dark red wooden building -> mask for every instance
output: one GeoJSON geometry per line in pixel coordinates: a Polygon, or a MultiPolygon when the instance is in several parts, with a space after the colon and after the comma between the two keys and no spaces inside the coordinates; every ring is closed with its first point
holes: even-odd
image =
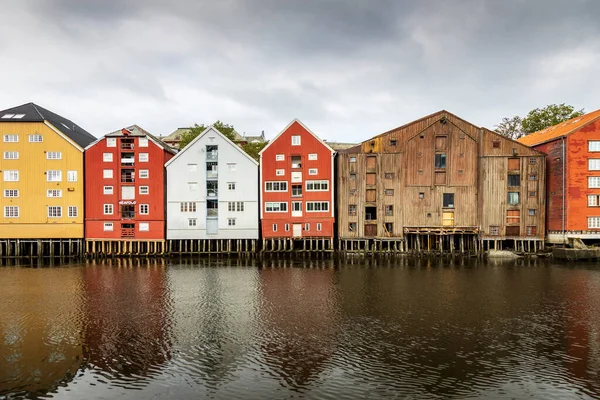
{"type": "Polygon", "coordinates": [[[294,239],[303,239],[306,250],[331,250],[333,243],[334,207],[333,192],[333,173],[334,151],[296,118],[260,152],[261,220],[262,236],[267,250],[288,250],[294,247],[294,239]],[[269,239],[287,239],[282,241],[273,241],[269,239]]]}
{"type": "Polygon", "coordinates": [[[163,252],[165,236],[165,181],[164,164],[175,154],[174,150],[138,126],[134,125],[106,135],[87,147],[85,153],[85,235],[88,252],[101,251],[105,253],[113,253],[126,252],[130,253],[163,252]],[[122,243],[105,243],[105,241],[139,241],[139,243],[122,246],[122,243]]]}

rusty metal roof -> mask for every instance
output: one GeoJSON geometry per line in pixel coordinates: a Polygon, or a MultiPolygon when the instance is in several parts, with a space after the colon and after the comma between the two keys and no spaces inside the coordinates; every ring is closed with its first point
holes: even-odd
{"type": "Polygon", "coordinates": [[[534,146],[554,140],[568,135],[595,121],[600,118],[600,109],[581,116],[573,118],[550,127],[530,134],[518,139],[519,143],[529,146],[534,146]]]}

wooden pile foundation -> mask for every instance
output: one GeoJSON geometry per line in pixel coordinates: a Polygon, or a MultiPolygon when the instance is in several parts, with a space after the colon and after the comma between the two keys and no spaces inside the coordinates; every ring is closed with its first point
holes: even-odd
{"type": "Polygon", "coordinates": [[[0,258],[22,259],[25,258],[79,258],[83,256],[83,239],[0,239],[0,258]]]}
{"type": "Polygon", "coordinates": [[[114,240],[88,239],[85,243],[85,253],[87,257],[95,258],[129,256],[161,256],[166,254],[166,241],[162,240],[114,240]]]}
{"type": "Polygon", "coordinates": [[[198,239],[200,240],[188,239],[182,240],[178,239],[168,240],[168,253],[172,255],[200,255],[221,254],[247,256],[257,251],[257,239],[198,239]]]}
{"type": "Polygon", "coordinates": [[[262,247],[261,251],[264,253],[297,252],[304,253],[332,253],[334,250],[334,245],[333,238],[303,238],[299,239],[285,238],[274,238],[270,239],[262,239],[262,247]]]}

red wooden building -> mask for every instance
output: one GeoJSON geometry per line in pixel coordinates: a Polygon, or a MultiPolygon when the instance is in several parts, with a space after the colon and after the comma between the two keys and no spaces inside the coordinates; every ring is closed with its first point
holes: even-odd
{"type": "Polygon", "coordinates": [[[546,154],[547,198],[546,226],[547,240],[554,243],[562,243],[572,238],[589,239],[597,241],[600,237],[600,109],[523,137],[518,141],[546,154]]]}
{"type": "Polygon", "coordinates": [[[333,242],[334,209],[333,190],[334,178],[333,173],[334,151],[296,118],[260,152],[261,220],[262,237],[264,241],[263,248],[269,251],[288,250],[293,248],[295,239],[302,239],[305,250],[332,250],[333,242]]]}
{"type": "Polygon", "coordinates": [[[165,228],[165,181],[164,164],[175,154],[174,150],[138,126],[134,125],[106,135],[87,147],[85,153],[85,228],[86,248],[88,252],[121,253],[148,253],[164,252],[165,228]]]}

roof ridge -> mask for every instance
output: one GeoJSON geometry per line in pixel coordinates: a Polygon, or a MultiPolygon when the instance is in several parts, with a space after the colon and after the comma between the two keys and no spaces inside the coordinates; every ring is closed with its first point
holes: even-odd
{"type": "Polygon", "coordinates": [[[47,119],[40,111],[38,107],[39,107],[38,105],[32,102],[30,102],[30,103],[35,110],[42,119],[47,120],[47,119]]]}

